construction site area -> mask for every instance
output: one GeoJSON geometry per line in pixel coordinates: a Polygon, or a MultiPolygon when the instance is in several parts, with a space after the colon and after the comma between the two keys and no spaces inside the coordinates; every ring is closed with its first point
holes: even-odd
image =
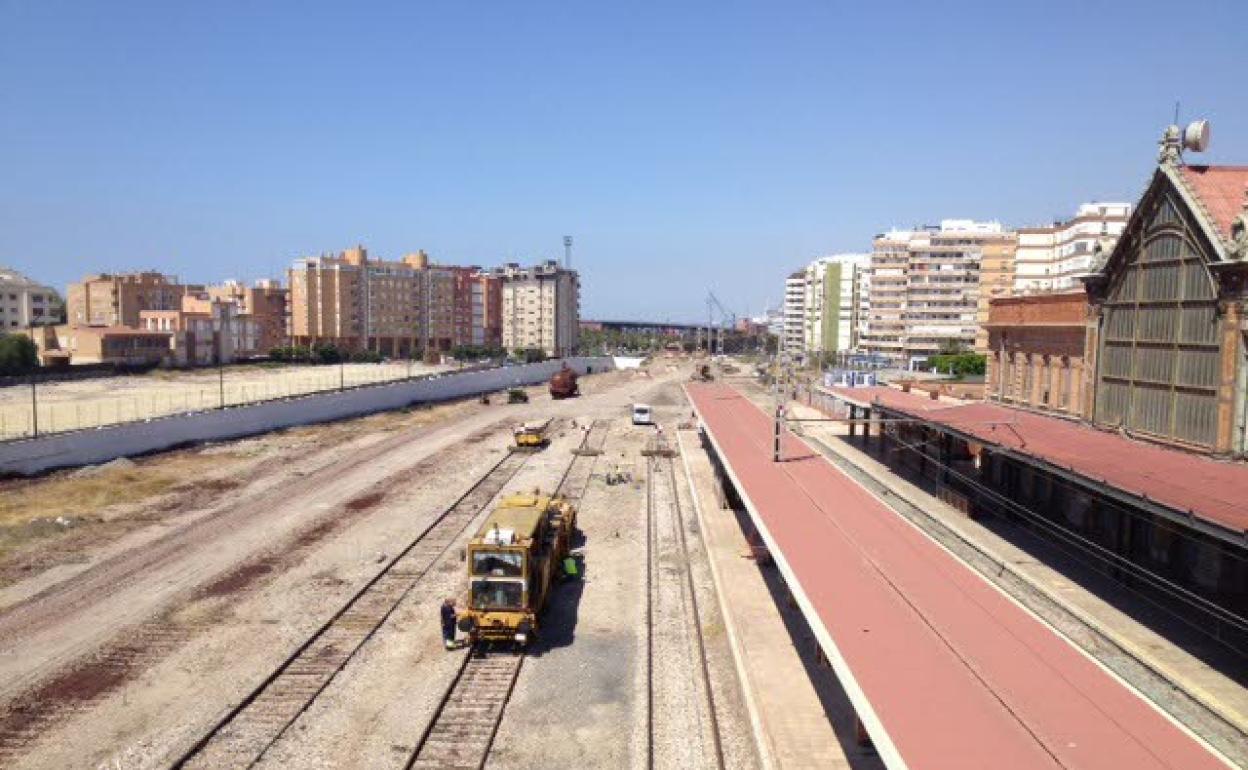
{"type": "MultiPolygon", "coordinates": [[[[1192,656],[984,525],[876,459],[855,439],[854,424],[784,396],[784,424],[774,420],[778,392],[756,381],[750,368],[680,357],[582,376],[565,390],[543,384],[181,448],[0,482],[0,766],[18,768],[311,767],[428,768],[630,767],[634,768],[1225,767],[1247,762],[1248,695],[1234,673],[1192,656]],[[502,643],[485,644],[491,615],[477,584],[475,549],[514,547],[524,536],[485,523],[508,503],[540,507],[560,500],[558,560],[525,566],[523,595],[536,606],[502,643]],[[454,600],[457,626],[447,642],[446,600],[454,600]],[[1057,602],[1066,614],[1038,609],[1037,596],[1057,602]]],[[[482,575],[511,576],[503,559],[482,575]]]]}

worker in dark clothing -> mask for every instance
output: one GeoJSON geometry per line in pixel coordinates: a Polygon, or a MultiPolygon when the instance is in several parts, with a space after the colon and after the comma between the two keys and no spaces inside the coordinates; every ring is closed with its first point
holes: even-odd
{"type": "Polygon", "coordinates": [[[456,601],[452,598],[447,598],[441,606],[441,619],[442,633],[445,647],[448,651],[454,649],[456,645],[456,620],[457,620],[455,607],[456,601]]]}

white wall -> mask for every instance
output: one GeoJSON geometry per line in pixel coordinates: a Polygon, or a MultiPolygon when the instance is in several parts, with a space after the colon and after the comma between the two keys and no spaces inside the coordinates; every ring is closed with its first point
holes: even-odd
{"type": "Polygon", "coordinates": [[[614,369],[612,357],[577,357],[518,366],[462,373],[444,373],[413,381],[395,382],[225,409],[193,413],[0,443],[0,475],[29,475],[55,468],[102,463],[119,457],[141,454],[189,443],[235,438],[292,426],[344,419],[425,402],[434,402],[546,381],[564,363],[583,375],[590,366],[595,373],[614,369]]]}

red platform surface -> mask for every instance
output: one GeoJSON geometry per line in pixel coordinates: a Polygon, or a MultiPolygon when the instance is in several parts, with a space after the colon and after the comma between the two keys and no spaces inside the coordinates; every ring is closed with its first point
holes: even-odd
{"type": "Polygon", "coordinates": [[[772,463],[772,419],[736,391],[721,384],[690,384],[687,390],[719,453],[877,747],[889,768],[1169,768],[1191,770],[1226,767],[1218,755],[1045,625],[796,438],[784,436],[784,462],[772,463]]]}
{"type": "Polygon", "coordinates": [[[1138,441],[1066,420],[990,403],[951,404],[884,386],[861,388],[831,388],[827,391],[846,401],[861,405],[878,404],[886,408],[916,416],[993,444],[1035,457],[1092,480],[1159,503],[1182,513],[1187,513],[1239,534],[1248,530],[1248,504],[1243,493],[1248,487],[1248,464],[1225,462],[1138,441]]]}

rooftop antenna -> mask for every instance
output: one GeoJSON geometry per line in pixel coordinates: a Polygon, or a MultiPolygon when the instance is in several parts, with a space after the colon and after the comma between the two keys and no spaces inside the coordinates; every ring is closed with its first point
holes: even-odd
{"type": "Polygon", "coordinates": [[[1173,125],[1179,125],[1180,110],[1181,104],[1180,100],[1176,100],[1174,110],[1174,116],[1173,125]]]}

